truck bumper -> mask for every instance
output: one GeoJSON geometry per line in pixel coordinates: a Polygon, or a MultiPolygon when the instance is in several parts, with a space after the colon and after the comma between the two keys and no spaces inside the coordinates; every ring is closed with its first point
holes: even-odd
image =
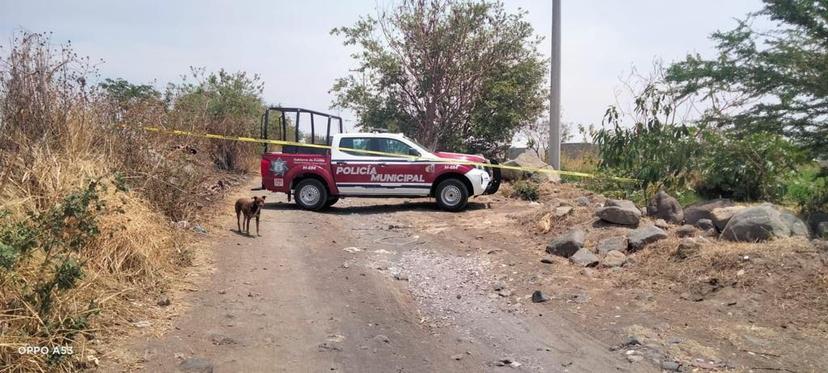
{"type": "Polygon", "coordinates": [[[473,169],[465,174],[474,189],[470,192],[475,196],[484,194],[488,187],[491,181],[491,178],[488,173],[482,170],[478,169],[473,169]]]}

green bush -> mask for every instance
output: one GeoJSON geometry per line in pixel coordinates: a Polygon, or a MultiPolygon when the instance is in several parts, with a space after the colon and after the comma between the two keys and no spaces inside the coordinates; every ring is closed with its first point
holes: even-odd
{"type": "Polygon", "coordinates": [[[799,206],[805,215],[817,212],[824,211],[828,211],[828,176],[817,164],[807,164],[799,168],[798,172],[789,179],[786,183],[786,191],[785,200],[799,206]]]}
{"type": "Polygon", "coordinates": [[[519,180],[512,185],[512,191],[510,196],[514,198],[520,198],[524,200],[530,201],[534,201],[538,200],[540,195],[538,183],[530,180],[519,180]]]}
{"type": "MultiPolygon", "coordinates": [[[[18,328],[28,335],[41,337],[56,345],[70,344],[78,332],[85,329],[88,316],[97,312],[97,306],[93,303],[78,307],[62,297],[69,290],[75,288],[84,274],[80,252],[85,248],[99,235],[98,216],[104,206],[99,197],[99,184],[93,181],[87,187],[69,195],[45,211],[31,214],[24,219],[12,219],[8,212],[0,212],[3,219],[0,223],[0,296],[8,289],[16,290],[5,294],[4,299],[10,299],[4,313],[30,316],[17,318],[18,328]]],[[[53,364],[60,360],[62,355],[55,354],[48,356],[47,361],[53,364]]]]}
{"type": "Polygon", "coordinates": [[[758,200],[779,202],[785,194],[786,180],[796,172],[796,167],[803,159],[801,152],[792,144],[781,136],[762,132],[749,134],[743,137],[710,132],[706,137],[709,144],[702,163],[702,176],[697,189],[704,195],[712,197],[725,197],[753,202],[758,200]]]}

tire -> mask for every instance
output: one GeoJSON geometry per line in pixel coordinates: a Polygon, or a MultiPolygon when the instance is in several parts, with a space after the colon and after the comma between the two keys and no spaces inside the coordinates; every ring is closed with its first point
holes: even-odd
{"type": "Polygon", "coordinates": [[[323,183],[316,179],[306,179],[301,181],[300,181],[295,190],[295,198],[297,205],[306,210],[317,211],[325,207],[328,199],[328,194],[327,189],[323,183]]]}
{"type": "Polygon", "coordinates": [[[329,197],[326,202],[325,205],[326,208],[331,206],[338,202],[339,198],[340,197],[329,197]]]}
{"type": "Polygon", "coordinates": [[[452,178],[442,181],[437,187],[435,191],[435,196],[438,207],[443,210],[453,212],[457,212],[466,208],[468,201],[469,193],[467,188],[460,180],[452,178]]]}

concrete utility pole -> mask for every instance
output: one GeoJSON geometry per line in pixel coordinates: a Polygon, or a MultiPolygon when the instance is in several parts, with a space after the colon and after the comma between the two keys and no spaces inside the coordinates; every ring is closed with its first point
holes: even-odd
{"type": "Polygon", "coordinates": [[[561,85],[560,81],[561,49],[561,0],[553,0],[553,6],[551,49],[550,94],[550,106],[549,118],[550,128],[549,133],[548,160],[550,165],[556,170],[560,170],[560,148],[561,142],[560,137],[561,133],[560,128],[560,89],[561,85]]]}

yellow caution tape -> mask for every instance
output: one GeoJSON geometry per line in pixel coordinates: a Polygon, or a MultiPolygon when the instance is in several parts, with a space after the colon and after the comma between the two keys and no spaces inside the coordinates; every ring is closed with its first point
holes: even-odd
{"type": "MultiPolygon", "coordinates": [[[[438,163],[453,163],[491,168],[507,169],[533,173],[552,173],[562,175],[590,178],[596,178],[596,175],[587,173],[549,169],[545,168],[534,168],[475,162],[453,159],[447,159],[441,158],[437,160],[423,157],[368,150],[316,144],[310,144],[288,141],[252,138],[248,137],[232,136],[212,134],[204,134],[187,131],[162,129],[158,127],[141,127],[143,130],[153,132],[172,135],[245,142],[277,145],[284,146],[292,146],[332,150],[337,149],[344,151],[374,155],[387,156],[415,160],[423,160],[434,161],[438,163]]],[[[608,177],[608,179],[625,182],[634,182],[638,180],[628,178],[616,177],[608,177]]]]}

